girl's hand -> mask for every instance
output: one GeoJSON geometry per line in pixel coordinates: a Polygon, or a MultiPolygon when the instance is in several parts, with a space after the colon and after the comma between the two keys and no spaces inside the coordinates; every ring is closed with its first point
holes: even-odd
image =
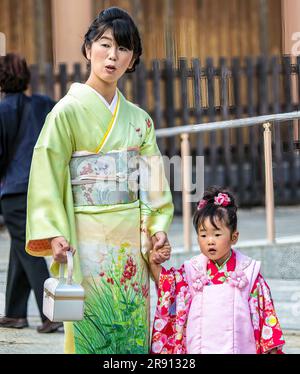
{"type": "Polygon", "coordinates": [[[171,253],[171,247],[169,243],[170,242],[166,242],[162,248],[158,249],[154,249],[150,252],[152,261],[156,264],[160,264],[170,259],[171,253]]]}
{"type": "Polygon", "coordinates": [[[50,238],[50,242],[53,254],[53,258],[55,262],[62,263],[66,263],[67,261],[67,257],[66,252],[70,250],[73,254],[74,255],[76,251],[73,247],[71,247],[67,240],[62,236],[58,237],[55,237],[51,239],[50,238]]]}

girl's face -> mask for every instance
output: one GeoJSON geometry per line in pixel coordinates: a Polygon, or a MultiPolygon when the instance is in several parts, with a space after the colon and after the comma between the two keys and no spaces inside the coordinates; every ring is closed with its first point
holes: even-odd
{"type": "Polygon", "coordinates": [[[198,240],[199,246],[203,254],[211,260],[216,261],[220,266],[227,259],[230,253],[231,246],[237,242],[239,233],[236,231],[231,234],[230,230],[224,223],[217,218],[215,222],[217,227],[216,229],[212,224],[209,218],[205,218],[203,225],[198,228],[198,240]]]}
{"type": "Polygon", "coordinates": [[[111,84],[116,84],[118,80],[134,62],[133,52],[124,47],[117,44],[115,40],[111,29],[107,29],[98,40],[93,42],[90,48],[86,49],[87,58],[91,61],[91,72],[89,80],[94,80],[96,84],[100,81],[111,84]]]}

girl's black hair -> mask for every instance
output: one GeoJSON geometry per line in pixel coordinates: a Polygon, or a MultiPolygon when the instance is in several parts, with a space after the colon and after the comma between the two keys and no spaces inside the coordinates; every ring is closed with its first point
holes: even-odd
{"type": "Polygon", "coordinates": [[[9,93],[16,93],[25,91],[28,87],[30,80],[30,72],[28,68],[27,64],[24,58],[17,54],[13,53],[8,54],[0,57],[0,88],[2,92],[9,93]]]}
{"type": "Polygon", "coordinates": [[[101,11],[90,26],[84,38],[84,42],[81,48],[83,55],[87,60],[86,48],[91,48],[92,43],[100,38],[106,30],[111,29],[115,39],[118,45],[133,51],[134,63],[132,67],[125,72],[129,73],[135,71],[135,67],[139,64],[142,51],[142,47],[139,32],[133,20],[127,12],[117,7],[111,7],[101,11]]]}
{"type": "Polygon", "coordinates": [[[232,234],[237,228],[237,206],[234,198],[232,194],[226,190],[219,187],[212,186],[208,188],[204,193],[202,201],[205,201],[201,204],[203,207],[198,209],[199,203],[197,205],[196,210],[193,217],[193,224],[195,229],[197,233],[200,226],[204,226],[204,221],[208,218],[213,226],[217,229],[216,218],[223,222],[229,228],[232,234]],[[217,197],[219,193],[227,194],[230,199],[230,203],[226,206],[215,205],[215,197],[217,197]]]}

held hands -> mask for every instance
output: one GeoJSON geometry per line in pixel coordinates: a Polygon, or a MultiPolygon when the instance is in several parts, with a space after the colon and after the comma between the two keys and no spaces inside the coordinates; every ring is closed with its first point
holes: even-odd
{"type": "Polygon", "coordinates": [[[154,244],[152,249],[150,252],[149,256],[149,260],[150,270],[154,280],[157,285],[159,284],[160,275],[162,268],[161,263],[169,259],[170,257],[171,251],[171,247],[168,241],[167,240],[163,246],[158,248],[157,249],[157,245],[154,244]]]}
{"type": "Polygon", "coordinates": [[[163,246],[165,247],[156,250],[152,249],[150,252],[149,261],[150,265],[159,265],[164,262],[170,258],[171,251],[171,247],[169,243],[168,243],[163,246]]]}
{"type": "Polygon", "coordinates": [[[149,261],[155,264],[160,264],[170,259],[171,251],[171,247],[168,240],[167,236],[165,232],[157,232],[156,234],[152,236],[152,244],[153,246],[151,251],[150,252],[150,256],[149,261]]]}
{"type": "Polygon", "coordinates": [[[70,245],[66,239],[62,236],[58,236],[60,237],[55,237],[51,239],[49,239],[51,246],[53,254],[53,258],[55,262],[62,263],[66,263],[67,261],[67,257],[66,253],[67,251],[71,251],[73,255],[75,254],[76,250],[72,247],[70,245]]]}

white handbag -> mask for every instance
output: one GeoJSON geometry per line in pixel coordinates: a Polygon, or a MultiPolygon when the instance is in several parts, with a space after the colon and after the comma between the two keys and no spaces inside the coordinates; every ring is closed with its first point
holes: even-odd
{"type": "Polygon", "coordinates": [[[60,272],[59,279],[55,278],[48,278],[44,283],[43,306],[43,313],[49,320],[55,322],[83,320],[84,310],[84,289],[81,285],[72,283],[73,269],[73,256],[71,252],[67,250],[67,265],[68,275],[66,280],[64,277],[64,264],[60,264],[60,272]]]}

